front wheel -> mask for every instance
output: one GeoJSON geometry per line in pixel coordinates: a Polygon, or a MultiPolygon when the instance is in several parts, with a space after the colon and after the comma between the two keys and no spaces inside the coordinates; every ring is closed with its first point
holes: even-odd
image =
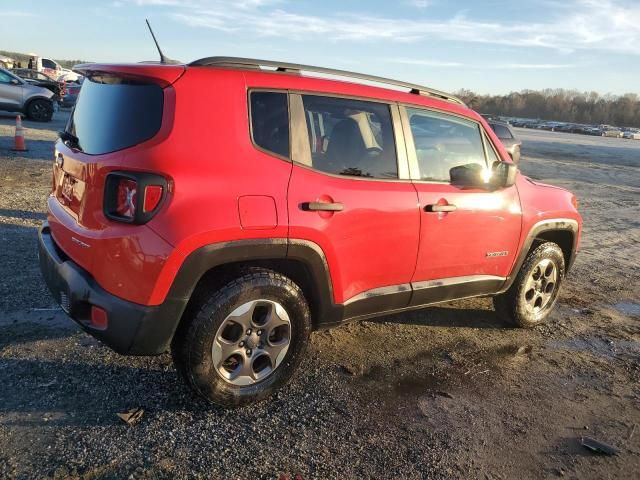
{"type": "Polygon", "coordinates": [[[53,115],[53,106],[52,102],[42,99],[37,99],[29,103],[27,110],[27,115],[31,120],[43,122],[47,122],[51,120],[53,115]]]}
{"type": "Polygon", "coordinates": [[[204,296],[200,309],[181,325],[173,341],[172,350],[174,361],[178,370],[195,392],[211,402],[225,406],[238,406],[266,398],[290,379],[299,364],[306,349],[311,329],[310,311],[300,288],[288,278],[276,272],[260,268],[254,268],[232,280],[216,291],[204,296]]]}
{"type": "Polygon", "coordinates": [[[543,323],[555,305],[559,291],[560,285],[564,278],[565,272],[565,266],[563,253],[559,246],[552,242],[546,242],[539,245],[528,254],[514,282],[506,292],[494,297],[493,301],[496,312],[503,320],[520,327],[530,328],[543,323]]]}

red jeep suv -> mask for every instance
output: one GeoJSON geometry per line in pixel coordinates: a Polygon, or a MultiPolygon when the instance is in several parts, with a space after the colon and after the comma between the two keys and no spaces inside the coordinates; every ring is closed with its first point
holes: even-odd
{"type": "Polygon", "coordinates": [[[540,324],[553,308],[561,284],[576,255],[582,225],[573,193],[522,176],[487,123],[455,97],[426,87],[344,71],[252,59],[213,57],[182,65],[150,64],[86,64],[75,68],[86,77],[70,120],[55,146],[52,191],[48,199],[48,219],[39,232],[40,270],[57,302],[83,329],[124,355],[152,355],[171,350],[178,371],[198,394],[221,405],[238,405],[264,398],[290,379],[306,348],[311,331],[351,320],[414,309],[445,301],[477,296],[493,296],[497,313],[513,324],[526,327],[540,324]]]}

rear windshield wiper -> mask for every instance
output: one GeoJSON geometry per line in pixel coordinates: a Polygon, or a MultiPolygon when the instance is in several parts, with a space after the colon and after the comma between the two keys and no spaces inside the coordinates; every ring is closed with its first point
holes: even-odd
{"type": "Polygon", "coordinates": [[[66,131],[59,131],[58,133],[59,137],[63,142],[64,143],[71,147],[76,149],[81,150],[80,146],[79,145],[79,139],[74,135],[66,131]]]}

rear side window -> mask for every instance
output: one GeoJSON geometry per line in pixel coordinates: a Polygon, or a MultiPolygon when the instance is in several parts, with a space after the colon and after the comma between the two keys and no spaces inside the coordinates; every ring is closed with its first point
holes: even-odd
{"type": "Polygon", "coordinates": [[[287,94],[278,92],[251,92],[250,97],[251,121],[251,132],[254,143],[261,148],[268,151],[284,157],[289,157],[289,124],[288,103],[287,94]]]}
{"type": "Polygon", "coordinates": [[[134,146],[152,138],[159,130],[162,122],[163,106],[163,92],[161,87],[155,84],[142,82],[110,76],[98,76],[85,79],[66,131],[78,137],[78,147],[87,154],[103,154],[134,146]]]}
{"type": "Polygon", "coordinates": [[[407,108],[407,112],[413,137],[420,174],[420,179],[427,181],[450,182],[450,170],[455,167],[464,166],[471,169],[486,169],[486,164],[483,141],[478,123],[458,117],[415,108],[407,108]]]}
{"type": "Polygon", "coordinates": [[[498,137],[498,138],[503,139],[511,139],[514,137],[513,136],[508,128],[503,125],[495,124],[490,124],[492,128],[498,137]]]}
{"type": "Polygon", "coordinates": [[[310,146],[312,168],[325,172],[340,175],[387,179],[398,179],[397,157],[390,110],[387,104],[341,98],[320,96],[302,95],[310,146]]]}

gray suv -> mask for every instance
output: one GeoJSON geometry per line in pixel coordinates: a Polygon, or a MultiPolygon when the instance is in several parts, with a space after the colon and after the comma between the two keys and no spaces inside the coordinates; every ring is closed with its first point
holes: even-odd
{"type": "Polygon", "coordinates": [[[45,88],[33,85],[16,76],[4,69],[0,69],[0,110],[25,113],[28,118],[37,121],[50,121],[53,114],[53,103],[52,99],[54,93],[45,88]]]}

